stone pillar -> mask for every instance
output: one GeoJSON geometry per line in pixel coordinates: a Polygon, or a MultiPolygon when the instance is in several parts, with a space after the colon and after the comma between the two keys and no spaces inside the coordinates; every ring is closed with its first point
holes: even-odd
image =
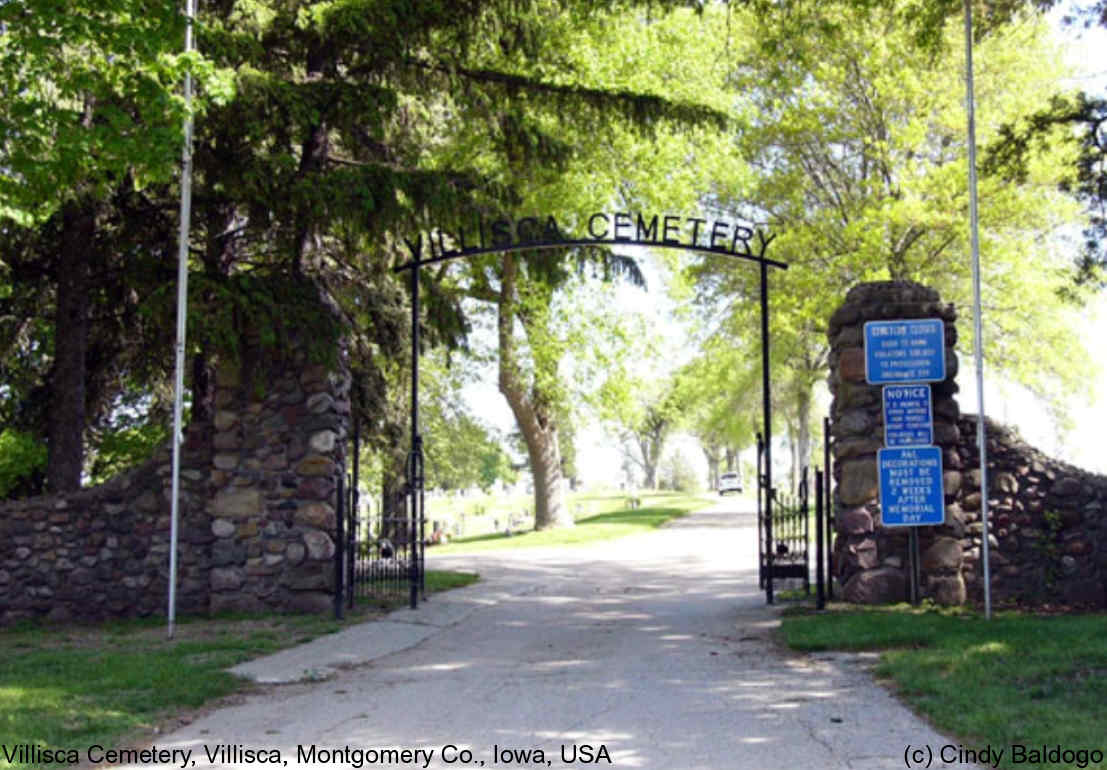
{"type": "Polygon", "coordinates": [[[835,486],[833,497],[836,534],[834,546],[835,571],[846,601],[873,605],[906,600],[909,583],[906,527],[885,527],[881,520],[876,452],[884,445],[881,387],[866,384],[863,327],[866,321],[941,317],[945,323],[947,380],[932,384],[935,444],[942,448],[946,502],[946,523],[939,527],[919,527],[923,595],[943,604],[959,604],[965,601],[965,584],[961,574],[964,525],[959,506],[952,502],[960,486],[963,460],[959,452],[958,405],[955,399],[958,362],[954,349],[957,338],[955,307],[942,303],[936,291],[912,282],[892,281],[860,284],[849,291],[844,304],[832,314],[828,328],[830,349],[828,382],[832,395],[831,430],[835,486]]]}
{"type": "Polygon", "coordinates": [[[336,511],[335,494],[338,475],[343,472],[350,411],[350,375],[342,355],[331,351],[331,364],[311,363],[306,351],[311,341],[294,339],[278,360],[261,360],[258,355],[246,354],[243,365],[223,364],[217,368],[211,477],[213,493],[208,505],[213,533],[210,611],[329,611],[333,606],[336,511]]]}

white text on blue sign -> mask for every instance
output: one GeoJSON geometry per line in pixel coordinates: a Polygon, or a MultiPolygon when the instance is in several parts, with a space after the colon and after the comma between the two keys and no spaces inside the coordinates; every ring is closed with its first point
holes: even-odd
{"type": "Polygon", "coordinates": [[[883,396],[883,409],[886,446],[917,446],[933,444],[933,427],[931,390],[929,385],[885,385],[882,390],[883,396]]]}
{"type": "Polygon", "coordinates": [[[884,526],[905,526],[938,525],[944,522],[944,494],[942,474],[942,458],[940,448],[931,446],[882,448],[877,452],[881,509],[884,526]]]}
{"type": "Polygon", "coordinates": [[[886,321],[871,321],[864,324],[864,338],[866,381],[870,384],[887,384],[917,382],[935,382],[944,380],[946,375],[944,322],[938,318],[886,321]]]}

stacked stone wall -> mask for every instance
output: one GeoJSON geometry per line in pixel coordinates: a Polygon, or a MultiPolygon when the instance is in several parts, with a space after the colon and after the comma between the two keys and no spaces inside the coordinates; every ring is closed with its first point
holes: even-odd
{"type": "MultiPolygon", "coordinates": [[[[1107,477],[1051,458],[1023,441],[1014,430],[986,419],[988,467],[990,543],[989,556],[993,601],[1002,604],[1101,608],[1107,604],[1107,477]]],[[[962,487],[952,506],[966,522],[963,573],[972,600],[983,601],[983,583],[980,562],[982,542],[980,475],[976,437],[978,416],[966,415],[959,423],[961,442],[959,451],[966,464],[962,487]]]]}
{"type": "MultiPolygon", "coordinates": [[[[162,450],[152,460],[102,485],[69,494],[38,497],[0,504],[0,625],[39,616],[56,621],[82,620],[149,615],[167,610],[171,469],[169,450],[162,450]]],[[[182,448],[181,495],[178,537],[178,605],[182,612],[202,612],[207,610],[209,561],[205,546],[211,540],[210,519],[204,511],[210,461],[210,433],[199,427],[190,430],[182,448]]]]}
{"type": "MultiPolygon", "coordinates": [[[[326,611],[333,607],[334,576],[335,488],[343,467],[350,412],[350,373],[340,353],[325,364],[313,362],[307,352],[309,341],[292,339],[279,360],[267,360],[255,344],[233,362],[217,365],[211,422],[190,427],[182,450],[177,605],[182,612],[257,611],[326,611]]],[[[167,607],[172,462],[168,446],[148,462],[104,484],[70,494],[46,496],[0,504],[0,625],[35,616],[55,620],[90,620],[164,613],[167,607]]]]}
{"type": "MultiPolygon", "coordinates": [[[[834,458],[835,574],[847,602],[874,604],[905,600],[908,590],[907,528],[883,526],[879,502],[876,451],[884,444],[881,387],[865,383],[863,324],[871,320],[942,318],[945,323],[947,380],[931,385],[934,417],[934,443],[942,449],[945,520],[944,525],[919,527],[922,595],[945,605],[983,600],[981,494],[975,416],[961,415],[957,402],[956,312],[931,289],[907,281],[863,284],[852,289],[829,321],[832,454],[834,458]]],[[[1107,600],[1107,534],[1100,529],[1107,503],[1107,479],[1049,458],[1021,441],[1012,430],[987,422],[992,600],[998,603],[1102,606],[1107,600]]]]}

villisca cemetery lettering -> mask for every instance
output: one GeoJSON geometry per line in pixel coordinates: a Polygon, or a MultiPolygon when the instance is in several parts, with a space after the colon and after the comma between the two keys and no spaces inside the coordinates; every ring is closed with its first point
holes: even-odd
{"type": "Polygon", "coordinates": [[[416,263],[439,262],[462,256],[504,251],[579,245],[618,244],[675,247],[755,259],[762,257],[752,249],[753,239],[759,235],[762,252],[769,239],[751,227],[725,221],[666,214],[647,215],[639,212],[598,212],[580,218],[572,225],[551,215],[525,217],[514,220],[476,218],[453,229],[439,228],[404,239],[416,263]]]}

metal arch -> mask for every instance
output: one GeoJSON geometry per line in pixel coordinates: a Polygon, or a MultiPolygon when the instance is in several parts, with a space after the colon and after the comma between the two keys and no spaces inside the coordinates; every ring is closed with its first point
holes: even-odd
{"type": "Polygon", "coordinates": [[[789,268],[786,263],[764,257],[764,251],[775,236],[764,236],[759,230],[757,234],[762,238],[760,253],[756,254],[751,251],[733,251],[723,248],[713,248],[688,244],[672,243],[636,239],[622,240],[577,238],[552,241],[543,241],[512,243],[507,245],[459,250],[452,250],[421,260],[413,260],[393,268],[393,272],[400,272],[423,266],[461,258],[491,254],[531,250],[540,250],[578,246],[639,246],[653,248],[675,249],[735,258],[766,264],[782,269],[789,268]]]}
{"type": "MultiPolygon", "coordinates": [[[[740,259],[757,263],[760,268],[760,319],[762,350],[762,385],[764,436],[764,483],[772,490],[771,452],[772,422],[769,367],[770,363],[768,289],[768,267],[787,269],[787,264],[764,256],[765,251],[776,236],[757,230],[759,252],[755,254],[748,248],[738,251],[671,242],[634,239],[563,239],[547,241],[516,242],[487,247],[443,251],[426,259],[419,259],[419,249],[413,249],[415,259],[393,268],[394,273],[411,271],[412,317],[411,447],[407,464],[407,483],[410,502],[410,533],[418,539],[413,548],[410,564],[410,609],[416,609],[424,584],[424,560],[423,531],[425,521],[424,496],[425,473],[424,468],[423,440],[418,428],[419,412],[419,273],[422,266],[480,255],[581,246],[642,246],[650,248],[676,249],[740,259]]],[[[767,529],[766,536],[771,543],[773,495],[766,495],[764,512],[767,529]]],[[[765,586],[767,603],[774,604],[774,594],[771,570],[765,586]]]]}

